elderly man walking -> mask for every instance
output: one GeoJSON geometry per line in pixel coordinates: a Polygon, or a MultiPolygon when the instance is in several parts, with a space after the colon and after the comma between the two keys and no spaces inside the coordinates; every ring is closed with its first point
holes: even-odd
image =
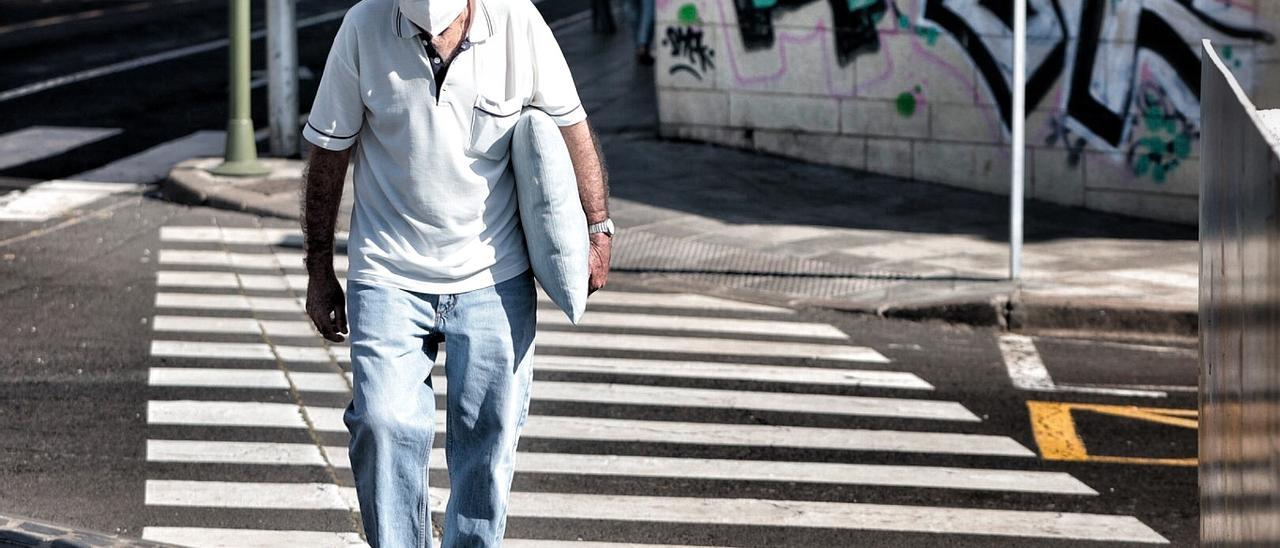
{"type": "Polygon", "coordinates": [[[570,153],[590,234],[590,291],[606,284],[613,227],[607,213],[607,184],[599,150],[565,60],[551,31],[530,0],[363,0],[348,10],[334,41],[303,136],[314,145],[304,179],[305,262],[308,273],[307,312],[324,338],[340,343],[350,327],[354,395],[343,416],[351,435],[349,453],[367,540],[374,547],[431,547],[428,461],[436,429],[443,425],[450,487],[442,538],[445,546],[501,546],[518,437],[528,411],[537,297],[518,213],[510,155],[511,131],[524,108],[542,109],[559,126],[570,153]],[[345,296],[333,268],[334,230],[346,170],[354,152],[354,201],[348,245],[349,265],[345,296]],[[438,423],[431,371],[440,343],[446,343],[447,422],[438,423]]]}

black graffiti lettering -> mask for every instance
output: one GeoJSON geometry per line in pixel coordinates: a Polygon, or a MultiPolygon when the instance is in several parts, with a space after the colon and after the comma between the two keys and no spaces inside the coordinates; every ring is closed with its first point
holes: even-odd
{"type": "Polygon", "coordinates": [[[670,47],[670,55],[679,60],[670,67],[669,73],[688,72],[698,79],[702,79],[702,74],[710,68],[714,68],[714,51],[704,43],[704,33],[702,28],[691,27],[668,27],[662,45],[670,47]]]}
{"type": "MultiPolygon", "coordinates": [[[[888,13],[891,3],[887,0],[872,0],[861,4],[847,0],[828,0],[831,7],[836,58],[840,66],[847,66],[859,53],[879,50],[880,43],[877,24],[888,13]]],[[[775,40],[773,17],[775,10],[793,10],[804,6],[816,0],[772,0],[767,6],[757,7],[755,0],[734,0],[739,22],[739,28],[744,46],[748,50],[765,49],[773,47],[775,40]]]]}

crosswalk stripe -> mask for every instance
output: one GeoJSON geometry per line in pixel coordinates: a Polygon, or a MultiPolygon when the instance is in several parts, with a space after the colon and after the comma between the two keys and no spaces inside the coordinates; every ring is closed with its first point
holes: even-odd
{"type": "Polygon", "coordinates": [[[340,393],[350,393],[349,387],[340,375],[334,373],[290,372],[287,379],[283,371],[268,369],[232,369],[198,368],[156,367],[149,370],[149,385],[161,387],[247,388],[252,389],[290,389],[289,378],[293,381],[301,391],[340,393]]]}
{"type": "MultiPolygon", "coordinates": [[[[737,498],[711,498],[531,492],[512,492],[508,516],[517,517],[755,526],[766,526],[947,534],[956,534],[1165,544],[1167,540],[1135,518],[1127,516],[1039,511],[998,510],[948,507],[737,498]]],[[[432,489],[433,511],[439,512],[449,493],[443,489],[432,489]]]]}
{"type": "MultiPolygon", "coordinates": [[[[746,320],[731,318],[718,318],[593,312],[586,315],[581,325],[596,327],[641,328],[681,331],[689,330],[748,335],[782,335],[839,340],[848,339],[847,335],[830,325],[817,323],[762,320],[746,320]]],[[[160,331],[256,334],[260,332],[258,322],[251,318],[215,318],[199,316],[156,316],[153,329],[160,331]]],[[[288,336],[309,336],[313,334],[310,323],[303,321],[263,321],[261,326],[269,335],[288,336]]],[[[539,314],[538,325],[571,326],[566,316],[556,313],[539,314]]]]}
{"type": "Polygon", "coordinates": [[[334,360],[347,361],[346,352],[333,353],[322,347],[305,347],[281,345],[269,345],[265,343],[248,343],[160,340],[153,340],[151,346],[151,354],[158,357],[247,360],[274,360],[278,354],[281,360],[288,362],[324,363],[334,360]]]}
{"type": "MultiPolygon", "coordinates": [[[[630,442],[810,448],[856,451],[875,451],[1032,457],[1036,454],[1009,437],[991,435],[930,432],[827,428],[747,424],[701,423],[534,415],[530,415],[522,432],[523,437],[534,438],[630,442]]],[[[297,407],[293,404],[179,400],[165,401],[153,400],[148,403],[148,422],[154,424],[255,427],[303,427],[297,407]]],[[[315,428],[321,431],[346,433],[342,418],[345,409],[307,406],[307,414],[315,428]]],[[[436,432],[445,431],[444,414],[437,414],[436,432]]]]}
{"type": "MultiPolygon", "coordinates": [[[[692,458],[529,452],[520,452],[515,461],[516,472],[575,475],[812,483],[927,488],[1094,496],[1098,493],[1067,473],[1055,472],[948,467],[692,458]]],[[[147,440],[147,460],[153,462],[299,466],[325,466],[326,462],[314,444],[185,440],[147,440]]],[[[328,462],[337,468],[351,469],[347,447],[329,446],[323,449],[328,462]]],[[[428,465],[434,470],[447,470],[444,448],[433,448],[428,465]]]]}
{"type": "Polygon", "coordinates": [[[211,310],[229,310],[271,312],[304,312],[304,306],[300,299],[277,297],[268,297],[246,296],[238,294],[206,294],[160,292],[156,293],[155,306],[159,308],[211,310]]]}
{"type": "MultiPolygon", "coordinates": [[[[291,404],[260,402],[218,402],[179,400],[170,401],[162,400],[152,400],[147,403],[148,424],[257,427],[288,428],[307,428],[297,405],[291,404]]],[[[320,430],[335,431],[346,431],[339,418],[336,425],[332,423],[332,416],[320,430]]]]}
{"type": "Polygon", "coordinates": [[[116,128],[67,127],[45,126],[33,126],[0,135],[0,170],[55,156],[90,143],[119,134],[121,130],[116,128]]]}
{"type": "Polygon", "coordinates": [[[157,285],[163,287],[201,287],[225,289],[235,289],[242,288],[256,290],[273,290],[277,291],[289,289],[290,285],[285,277],[281,276],[254,274],[239,274],[231,272],[172,271],[159,271],[157,275],[157,285]]]}
{"type": "Polygon", "coordinates": [[[149,541],[166,543],[197,548],[273,548],[281,546],[305,546],[311,548],[349,548],[366,545],[357,532],[298,531],[294,530],[266,530],[190,527],[152,527],[143,528],[142,538],[149,541]]]}
{"type": "MultiPolygon", "coordinates": [[[[296,466],[322,466],[326,464],[320,450],[316,445],[291,443],[185,440],[166,440],[148,439],[147,444],[147,462],[207,463],[296,466]]],[[[345,453],[346,449],[330,448],[325,453],[345,453]]],[[[349,468],[348,460],[344,455],[342,467],[349,468]]]]}
{"type": "Polygon", "coordinates": [[[915,374],[907,372],[745,364],[624,358],[562,356],[535,354],[534,369],[546,371],[581,372],[688,378],[817,384],[920,390],[932,390],[933,386],[915,374]]]}
{"type": "Polygon", "coordinates": [[[257,335],[265,332],[268,336],[291,337],[309,337],[316,334],[312,328],[312,324],[306,321],[292,321],[260,320],[248,317],[230,318],[222,317],[179,316],[156,315],[152,321],[154,331],[198,333],[243,334],[257,335]]]}
{"type": "Polygon", "coordinates": [[[543,331],[536,334],[535,344],[563,348],[601,350],[654,351],[739,356],[819,359],[871,363],[890,363],[887,358],[872,348],[857,346],[712,338],[622,334],[614,334],[543,331]]]}
{"type": "MultiPolygon", "coordinates": [[[[601,291],[591,295],[589,305],[610,305],[664,309],[692,309],[722,312],[733,311],[784,313],[795,313],[789,309],[759,305],[691,294],[642,293],[601,291]]],[[[242,287],[255,290],[282,290],[286,289],[305,290],[308,280],[305,274],[270,275],[262,274],[239,274],[232,272],[183,271],[160,271],[157,275],[157,285],[164,287],[188,287],[233,288],[242,287]]],[[[539,302],[550,303],[550,299],[540,295],[539,302]]],[[[339,279],[345,285],[345,278],[339,279]]]]}
{"type": "MultiPolygon", "coordinates": [[[[710,408],[764,410],[770,411],[970,422],[980,422],[979,418],[957,402],[856,396],[842,396],[637,385],[609,383],[588,383],[538,380],[533,383],[532,399],[539,401],[557,401],[623,404],[687,408],[710,408]]],[[[289,387],[283,372],[276,370],[183,368],[152,368],[150,378],[151,386],[189,386],[235,388],[280,389],[289,387]]],[[[349,388],[339,375],[329,373],[290,373],[300,390],[346,393],[349,388]]],[[[433,375],[432,384],[437,395],[448,394],[448,384],[444,375],[433,375]]]]}
{"type": "MultiPolygon", "coordinates": [[[[183,242],[276,245],[291,243],[301,243],[302,237],[300,229],[284,228],[250,227],[185,226],[167,226],[161,228],[160,239],[164,242],[183,242]]],[[[340,242],[347,240],[347,233],[339,231],[336,235],[336,240],[340,242]]]]}
{"type": "MultiPolygon", "coordinates": [[[[532,388],[534,400],[545,400],[697,408],[747,409],[788,412],[976,422],[981,420],[957,402],[910,399],[729,390],[605,383],[535,381],[532,388]]],[[[442,382],[438,386],[445,388],[446,384],[442,382]]]]}
{"type": "Polygon", "coordinates": [[[354,495],[354,489],[326,483],[270,483],[147,479],[145,485],[145,504],[153,506],[313,510],[349,510],[358,506],[354,495]]]}
{"type": "MultiPolygon", "coordinates": [[[[1006,510],[748,498],[713,498],[536,492],[512,491],[508,515],[513,517],[807,528],[818,528],[851,531],[882,531],[1148,543],[1167,544],[1167,540],[1132,516],[1039,511],[1006,510]]],[[[176,480],[146,480],[146,504],[153,506],[315,510],[358,510],[355,488],[321,483],[264,483],[176,480]]],[[[442,512],[450,494],[448,489],[433,488],[429,492],[432,513],[442,512]]]]}
{"type": "MultiPolygon", "coordinates": [[[[750,335],[776,335],[841,340],[847,340],[849,336],[833,326],[821,323],[731,318],[630,313],[592,311],[584,315],[579,325],[586,327],[606,327],[640,329],[661,329],[679,331],[698,331],[750,335]]],[[[539,313],[539,325],[565,326],[573,325],[565,315],[557,313],[539,313]]]]}
{"type": "MultiPolygon", "coordinates": [[[[758,312],[780,314],[795,314],[794,310],[786,308],[745,302],[697,294],[648,292],[639,292],[602,290],[591,295],[588,300],[588,304],[665,309],[689,309],[719,312],[758,312]]],[[[539,290],[539,302],[551,303],[550,298],[539,290]]]]}
{"type": "MultiPolygon", "coordinates": [[[[159,255],[159,264],[166,265],[202,266],[264,270],[293,269],[303,269],[303,254],[286,252],[264,253],[249,253],[214,250],[162,249],[159,255]]],[[[335,255],[334,260],[335,271],[342,273],[346,271],[348,266],[348,258],[344,255],[335,255]]]]}
{"type": "Polygon", "coordinates": [[[102,183],[74,180],[58,180],[39,183],[21,191],[16,191],[0,197],[0,221],[42,221],[69,213],[73,210],[114,194],[138,191],[139,187],[131,184],[109,183],[102,183]]]}
{"type": "Polygon", "coordinates": [[[163,143],[138,153],[119,159],[101,167],[76,175],[72,178],[84,180],[110,182],[150,184],[164,179],[175,164],[187,159],[196,157],[221,155],[225,147],[225,133],[221,131],[198,131],[184,137],[163,143]]]}

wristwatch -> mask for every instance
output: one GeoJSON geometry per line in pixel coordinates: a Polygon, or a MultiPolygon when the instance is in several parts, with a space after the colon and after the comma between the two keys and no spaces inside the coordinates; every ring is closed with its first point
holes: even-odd
{"type": "Polygon", "coordinates": [[[615,232],[615,226],[611,219],[607,219],[601,222],[589,225],[588,226],[588,233],[590,234],[603,233],[612,238],[615,232]]]}

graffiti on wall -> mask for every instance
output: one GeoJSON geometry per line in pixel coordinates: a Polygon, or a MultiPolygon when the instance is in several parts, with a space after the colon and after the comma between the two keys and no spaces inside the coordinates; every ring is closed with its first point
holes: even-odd
{"type": "MultiPolygon", "coordinates": [[[[1198,137],[1200,64],[1199,37],[1235,43],[1274,43],[1273,36],[1255,27],[1254,8],[1231,0],[1028,0],[1028,110],[1054,111],[1043,142],[1067,149],[1069,162],[1077,162],[1087,147],[1122,153],[1134,174],[1161,182],[1189,156],[1198,137]]],[[[994,127],[1007,132],[1011,124],[1012,34],[1013,4],[1008,0],[828,0],[831,19],[819,22],[816,29],[826,35],[828,81],[837,82],[830,72],[849,69],[860,56],[880,56],[885,69],[923,73],[909,89],[895,90],[898,112],[908,118],[924,100],[919,85],[968,85],[995,105],[994,127]],[[895,65],[881,44],[886,33],[914,36],[916,60],[895,65]],[[939,35],[963,52],[969,70],[945,66],[946,60],[927,51],[940,45],[939,35]],[[976,73],[976,82],[956,75],[976,73]]],[[[794,29],[775,28],[775,23],[787,13],[813,4],[815,0],[710,0],[732,4],[742,45],[748,52],[775,49],[785,56],[784,45],[811,39],[811,34],[788,36],[794,29]]],[[[832,85],[829,93],[850,97],[877,83],[903,80],[885,75],[872,81],[857,82],[852,90],[832,85]]],[[[694,67],[698,56],[688,57],[690,37],[669,32],[667,42],[694,67]]],[[[1252,65],[1238,58],[1233,61],[1246,78],[1252,65]]],[[[756,80],[750,77],[738,77],[739,85],[756,80]]],[[[725,47],[733,46],[726,36],[725,47]]]]}
{"type": "Polygon", "coordinates": [[[668,69],[668,73],[674,75],[682,72],[690,75],[698,80],[702,80],[704,74],[710,69],[714,68],[714,51],[704,40],[705,36],[701,19],[698,14],[696,5],[687,3],[682,5],[678,13],[681,25],[668,27],[660,44],[668,49],[673,61],[668,69]]]}

